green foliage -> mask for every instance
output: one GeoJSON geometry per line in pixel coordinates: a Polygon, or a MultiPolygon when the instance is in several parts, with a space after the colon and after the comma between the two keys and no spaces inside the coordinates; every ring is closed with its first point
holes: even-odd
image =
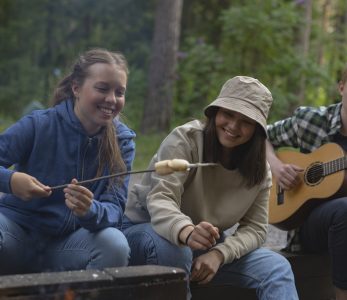
{"type": "Polygon", "coordinates": [[[195,37],[201,39],[203,39],[206,43],[214,45],[218,45],[220,41],[221,37],[221,29],[222,25],[219,18],[220,14],[234,2],[231,0],[211,0],[207,1],[195,0],[184,1],[184,7],[182,17],[182,34],[183,40],[189,39],[191,37],[195,37]]]}
{"type": "MultiPolygon", "coordinates": [[[[259,0],[221,1],[222,9],[208,13],[207,8],[212,9],[217,2],[212,1],[207,4],[192,0],[188,6],[191,11],[200,12],[200,16],[195,16],[188,20],[183,20],[183,24],[190,24],[191,28],[184,30],[183,34],[185,38],[182,44],[183,53],[186,57],[179,61],[179,65],[174,106],[174,125],[191,117],[197,117],[201,112],[204,106],[215,98],[226,79],[236,75],[245,75],[255,77],[264,83],[271,90],[274,100],[270,116],[270,121],[285,117],[290,114],[298,105],[325,105],[336,101],[338,97],[335,84],[338,77],[334,70],[340,69],[342,65],[323,63],[318,59],[319,51],[319,44],[326,42],[327,49],[324,53],[323,59],[332,60],[334,49],[329,49],[330,45],[337,45],[333,41],[334,34],[322,33],[321,23],[322,13],[319,5],[313,5],[313,21],[311,25],[310,50],[307,56],[302,55],[302,46],[300,40],[305,24],[303,5],[296,1],[270,0],[259,0]]],[[[346,26],[340,29],[339,37],[347,32],[346,26]]],[[[347,7],[342,10],[345,14],[347,7]]]]}
{"type": "Polygon", "coordinates": [[[0,114],[0,133],[2,133],[4,131],[10,126],[14,123],[14,120],[13,120],[7,116],[5,115],[0,114]]]}
{"type": "Polygon", "coordinates": [[[122,113],[125,118],[127,124],[138,133],[140,130],[140,125],[142,114],[145,96],[146,96],[146,75],[143,69],[135,68],[130,68],[129,80],[128,80],[126,96],[126,102],[125,107],[122,113]]]}
{"type": "MultiPolygon", "coordinates": [[[[194,118],[203,118],[202,109],[217,96],[222,85],[229,78],[236,75],[247,75],[256,77],[269,87],[274,98],[270,121],[286,116],[299,105],[326,105],[340,99],[335,86],[339,76],[338,70],[346,63],[347,33],[346,19],[347,3],[343,0],[329,1],[328,18],[324,19],[322,1],[312,1],[313,9],[309,53],[304,57],[301,52],[301,36],[306,24],[303,2],[287,0],[190,0],[184,2],[179,60],[176,79],[172,127],[194,118]],[[303,100],[298,95],[304,85],[303,100]]],[[[121,51],[128,59],[130,71],[124,115],[128,124],[138,132],[147,93],[148,62],[150,55],[156,0],[99,0],[0,0],[0,114],[15,119],[21,115],[24,107],[34,100],[40,101],[46,106],[56,83],[69,71],[69,67],[79,53],[91,47],[99,47],[121,51]]]]}
{"type": "Polygon", "coordinates": [[[279,116],[280,110],[287,112],[287,109],[296,105],[296,93],[298,89],[298,85],[302,70],[301,61],[294,48],[289,45],[295,45],[296,33],[300,25],[300,19],[293,2],[276,1],[265,0],[263,1],[243,1],[243,4],[238,6],[230,6],[230,8],[224,11],[221,17],[223,21],[223,37],[220,48],[221,52],[232,67],[234,74],[241,74],[251,76],[257,78],[270,88],[273,94],[275,101],[272,112],[279,116]],[[281,109],[276,110],[277,107],[281,109]]]}
{"type": "MultiPolygon", "coordinates": [[[[94,47],[100,47],[122,52],[126,56],[135,76],[134,83],[139,79],[138,73],[142,73],[142,79],[147,66],[153,23],[153,14],[154,0],[147,1],[129,0],[116,1],[110,0],[97,1],[91,0],[27,0],[0,0],[0,16],[4,16],[0,21],[0,40],[5,42],[0,43],[0,51],[1,55],[0,66],[1,70],[0,77],[0,113],[7,113],[18,119],[23,107],[34,100],[40,101],[47,106],[55,85],[68,71],[73,61],[79,53],[94,47]]],[[[140,87],[133,90],[139,93],[132,92],[132,98],[143,99],[144,82],[140,87]]]]}
{"type": "Polygon", "coordinates": [[[178,78],[176,84],[175,93],[173,127],[183,121],[187,121],[191,118],[202,118],[202,108],[217,97],[222,83],[228,78],[228,74],[222,72],[224,62],[215,47],[206,43],[201,39],[188,38],[185,44],[178,70],[178,78]]]}
{"type": "Polygon", "coordinates": [[[160,145],[160,144],[165,137],[167,135],[163,134],[155,134],[151,135],[138,135],[136,138],[136,156],[134,162],[133,169],[135,170],[139,170],[146,169],[152,157],[157,151],[160,145]]]}

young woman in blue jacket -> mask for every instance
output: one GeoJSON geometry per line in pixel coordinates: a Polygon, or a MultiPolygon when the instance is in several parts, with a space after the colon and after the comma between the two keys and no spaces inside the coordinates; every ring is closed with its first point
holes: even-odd
{"type": "Polygon", "coordinates": [[[134,132],[116,118],[124,107],[128,70],[125,58],[120,54],[101,49],[93,49],[81,55],[73,66],[71,73],[60,82],[53,96],[53,107],[45,110],[39,110],[25,116],[0,135],[0,190],[3,194],[0,201],[0,274],[85,269],[97,269],[127,265],[130,251],[126,239],[120,230],[127,193],[129,177],[95,181],[87,185],[77,185],[76,182],[110,174],[130,170],[134,156],[134,132]],[[69,183],[65,189],[51,189],[51,187],[69,183]]]}

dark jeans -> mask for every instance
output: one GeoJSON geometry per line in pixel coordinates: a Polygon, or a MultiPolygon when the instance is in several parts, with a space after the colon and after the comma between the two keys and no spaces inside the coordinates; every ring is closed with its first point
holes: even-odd
{"type": "Polygon", "coordinates": [[[333,282],[335,286],[341,289],[347,290],[347,197],[344,197],[324,202],[312,211],[300,230],[300,241],[304,251],[319,253],[329,253],[332,263],[333,282]]]}

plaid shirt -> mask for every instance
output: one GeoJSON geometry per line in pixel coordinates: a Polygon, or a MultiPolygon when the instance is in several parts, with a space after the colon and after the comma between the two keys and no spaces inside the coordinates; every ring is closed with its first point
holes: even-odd
{"type": "Polygon", "coordinates": [[[309,153],[315,150],[327,142],[333,142],[333,137],[339,132],[342,125],[340,112],[341,112],[342,103],[329,105],[328,107],[321,107],[317,108],[311,107],[300,107],[295,110],[293,116],[277,122],[267,127],[268,131],[268,139],[275,148],[287,146],[297,148],[304,153],[309,153]]]}

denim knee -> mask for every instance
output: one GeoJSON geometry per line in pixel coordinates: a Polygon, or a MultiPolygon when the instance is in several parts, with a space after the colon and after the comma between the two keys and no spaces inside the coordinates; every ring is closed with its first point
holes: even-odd
{"type": "Polygon", "coordinates": [[[257,294],[260,299],[283,299],[298,300],[298,297],[295,285],[295,281],[291,266],[289,262],[286,258],[279,254],[274,252],[270,259],[266,264],[267,266],[267,273],[260,284],[257,290],[257,294]]]}
{"type": "Polygon", "coordinates": [[[269,274],[271,274],[271,277],[274,278],[273,276],[280,275],[288,278],[291,279],[293,278],[293,274],[291,266],[289,262],[286,258],[281,255],[277,253],[274,253],[276,254],[272,256],[272,264],[268,266],[269,274]]]}
{"type": "Polygon", "coordinates": [[[143,223],[134,225],[126,229],[124,232],[131,248],[131,252],[130,265],[142,265],[146,264],[161,265],[181,268],[189,274],[192,262],[192,252],[189,247],[181,247],[173,244],[169,241],[162,237],[154,231],[150,223],[143,223]]]}
{"type": "Polygon", "coordinates": [[[95,246],[100,252],[98,256],[102,258],[100,261],[102,268],[107,267],[112,267],[127,266],[129,261],[130,253],[130,248],[126,238],[122,232],[115,228],[111,228],[109,227],[98,232],[94,241],[95,242],[95,246]]]}

